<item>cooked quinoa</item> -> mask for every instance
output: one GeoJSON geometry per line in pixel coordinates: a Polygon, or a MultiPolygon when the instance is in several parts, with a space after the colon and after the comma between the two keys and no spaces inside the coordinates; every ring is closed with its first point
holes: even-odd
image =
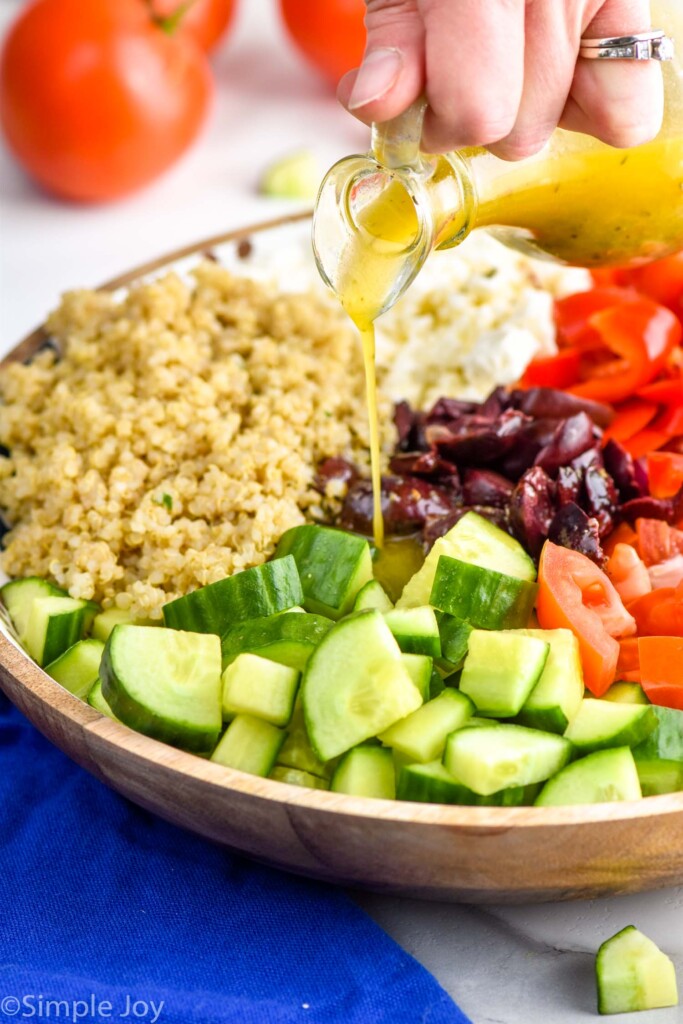
{"type": "MultiPolygon", "coordinates": [[[[317,464],[326,456],[344,454],[364,465],[368,441],[363,372],[356,337],[341,313],[322,296],[283,293],[208,262],[197,269],[188,284],[173,274],[134,287],[123,297],[90,291],[69,292],[47,326],[61,353],[43,349],[28,366],[12,362],[0,374],[0,442],[10,453],[0,459],[0,509],[13,529],[6,536],[1,566],[9,576],[37,575],[51,579],[75,596],[129,609],[142,616],[158,617],[163,602],[269,558],[283,531],[321,513],[320,496],[311,485],[317,464]]],[[[390,404],[381,398],[380,415],[390,444],[390,404]]]]}

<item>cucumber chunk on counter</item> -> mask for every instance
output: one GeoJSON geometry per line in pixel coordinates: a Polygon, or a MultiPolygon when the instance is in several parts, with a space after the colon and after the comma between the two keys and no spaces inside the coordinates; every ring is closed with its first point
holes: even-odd
{"type": "Polygon", "coordinates": [[[236,716],[230,724],[213,751],[210,758],[213,762],[254,775],[265,777],[269,775],[273,769],[279,751],[285,739],[285,732],[268,722],[246,714],[236,716]]]}
{"type": "Polygon", "coordinates": [[[493,724],[487,726],[461,729],[448,736],[443,761],[445,768],[467,787],[484,796],[512,786],[524,786],[544,781],[564,767],[571,755],[571,744],[563,737],[515,725],[493,724]]]}
{"type": "Polygon", "coordinates": [[[357,746],[346,753],[340,762],[332,778],[330,789],[334,792],[381,799],[395,799],[395,782],[394,761],[390,750],[376,746],[357,746]]]}
{"type": "Polygon", "coordinates": [[[537,585],[521,579],[490,569],[480,567],[443,554],[438,561],[429,603],[437,609],[465,620],[475,627],[491,630],[510,629],[527,626],[532,612],[537,592],[537,585]]]}
{"type": "Polygon", "coordinates": [[[303,599],[299,602],[306,610],[337,620],[352,610],[356,597],[363,586],[373,579],[372,562],[369,544],[365,539],[343,531],[308,523],[288,530],[280,540],[276,548],[274,564],[286,555],[293,557],[298,568],[303,590],[303,599]]]}
{"type": "Polygon", "coordinates": [[[354,611],[373,609],[383,612],[392,610],[394,606],[382,586],[378,580],[372,579],[361,588],[356,597],[353,606],[354,611]]]}
{"type": "Polygon", "coordinates": [[[598,995],[598,1010],[600,1014],[625,1013],[678,1005],[678,997],[675,968],[670,958],[659,949],[654,942],[631,925],[618,932],[600,946],[596,959],[596,975],[598,995]]]}
{"type": "Polygon", "coordinates": [[[403,664],[398,644],[378,611],[370,609],[343,620],[329,630],[309,660],[304,673],[301,690],[307,731],[314,750],[321,760],[326,761],[373,737],[421,706],[422,698],[403,664]]]}
{"type": "Polygon", "coordinates": [[[105,715],[117,721],[118,721],[110,706],[103,696],[101,680],[98,678],[88,693],[87,700],[88,704],[96,710],[105,715]]]}
{"type": "Polygon", "coordinates": [[[457,689],[445,689],[440,695],[424,704],[405,718],[397,722],[379,735],[379,739],[386,745],[407,756],[414,762],[426,763],[442,756],[448,735],[461,727],[473,714],[474,706],[471,700],[457,689]]]}
{"type": "Polygon", "coordinates": [[[633,756],[629,746],[597,751],[570,764],[548,781],[541,791],[536,801],[536,806],[556,806],[639,800],[642,794],[633,756]]]}
{"type": "Polygon", "coordinates": [[[98,679],[100,664],[105,644],[99,640],[91,638],[76,643],[54,661],[46,666],[45,670],[49,675],[73,694],[81,699],[85,700],[98,679]]]}
{"type": "Polygon", "coordinates": [[[621,681],[613,683],[601,699],[621,703],[649,704],[650,703],[642,688],[638,683],[634,683],[621,681]]]}
{"type": "Polygon", "coordinates": [[[246,620],[272,615],[303,603],[303,593],[295,561],[291,556],[278,559],[243,571],[198,589],[163,606],[164,625],[174,629],[198,633],[214,633],[220,636],[235,625],[246,620]]]}
{"type": "Polygon", "coordinates": [[[332,619],[299,611],[291,610],[270,616],[253,619],[236,625],[222,637],[222,648],[223,668],[227,667],[240,653],[254,653],[302,672],[310,655],[332,624],[332,619]]]}
{"type": "Polygon", "coordinates": [[[474,512],[467,512],[444,536],[437,539],[419,571],[408,581],[397,603],[398,608],[421,606],[432,603],[430,597],[440,555],[448,555],[455,559],[531,582],[536,580],[536,570],[532,560],[518,541],[474,512]]]}
{"type": "Polygon", "coordinates": [[[254,654],[244,653],[237,656],[224,672],[222,678],[223,689],[222,706],[224,719],[228,719],[240,714],[249,714],[267,721],[276,726],[285,726],[291,718],[300,676],[298,670],[254,654]]]}
{"type": "Polygon", "coordinates": [[[209,753],[217,742],[222,724],[221,707],[221,659],[219,638],[212,634],[130,625],[117,625],[105,645],[100,671],[103,696],[117,717],[132,728],[157,739],[196,753],[209,753]]]}
{"type": "Polygon", "coordinates": [[[540,786],[512,787],[484,796],[480,795],[462,784],[449,772],[439,760],[424,764],[409,764],[402,767],[398,775],[397,790],[397,799],[431,803],[486,806],[516,806],[532,804],[540,786]]]}
{"type": "Polygon", "coordinates": [[[270,779],[305,788],[309,788],[321,790],[329,790],[329,781],[306,771],[281,765],[276,765],[269,774],[270,779]]]}
{"type": "Polygon", "coordinates": [[[402,653],[401,660],[411,679],[421,695],[424,702],[428,701],[432,695],[433,659],[425,655],[417,654],[410,654],[402,653]]]}
{"type": "Polygon", "coordinates": [[[429,606],[406,609],[395,609],[384,613],[384,619],[397,641],[402,652],[409,654],[421,654],[436,658],[441,656],[441,645],[439,629],[434,609],[429,606]]]}
{"type": "Polygon", "coordinates": [[[547,659],[539,680],[524,703],[516,720],[519,724],[538,729],[563,734],[578,711],[584,692],[583,676],[577,637],[568,629],[560,628],[555,630],[525,629],[519,633],[547,642],[550,646],[547,659]]]}
{"type": "Polygon", "coordinates": [[[153,620],[137,617],[129,609],[110,608],[96,614],[93,620],[91,631],[93,638],[106,642],[114,626],[122,624],[132,624],[150,626],[162,624],[153,620]]]}
{"type": "Polygon", "coordinates": [[[33,598],[28,610],[27,619],[22,641],[28,653],[39,665],[43,666],[51,663],[83,637],[88,622],[92,614],[92,604],[87,601],[57,596],[33,598]]]}
{"type": "Polygon", "coordinates": [[[651,705],[627,704],[592,698],[584,698],[577,713],[564,734],[572,743],[580,755],[607,748],[626,746],[633,747],[641,743],[656,728],[657,718],[651,705]]]}
{"type": "Polygon", "coordinates": [[[483,717],[508,718],[517,715],[540,677],[548,656],[549,644],[538,638],[512,632],[496,632],[476,629],[470,634],[468,652],[464,662],[459,689],[473,701],[477,714],[483,717]]]}
{"type": "Polygon", "coordinates": [[[7,610],[18,637],[23,642],[28,622],[30,609],[34,599],[46,597],[68,597],[67,592],[39,577],[27,577],[23,579],[11,581],[0,588],[0,596],[7,610]]]}

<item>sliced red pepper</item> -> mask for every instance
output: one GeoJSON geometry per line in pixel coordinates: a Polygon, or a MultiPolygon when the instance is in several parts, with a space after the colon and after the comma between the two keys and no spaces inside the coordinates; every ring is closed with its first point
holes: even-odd
{"type": "Polygon", "coordinates": [[[683,638],[670,636],[649,636],[640,638],[638,643],[640,660],[641,684],[651,702],[658,705],[683,710],[683,638]]]}
{"type": "Polygon", "coordinates": [[[650,493],[655,497],[662,498],[674,496],[683,484],[683,454],[671,452],[655,452],[648,453],[647,460],[647,468],[650,493]]]}
{"type": "Polygon", "coordinates": [[[603,437],[605,444],[611,437],[620,442],[627,440],[642,431],[653,419],[657,413],[657,404],[638,398],[632,398],[623,402],[617,407],[615,417],[605,431],[603,437]]]}
{"type": "Polygon", "coordinates": [[[635,619],[639,636],[662,636],[666,635],[683,637],[683,581],[675,588],[659,588],[637,599],[629,604],[629,611],[635,619]]]}
{"type": "Polygon", "coordinates": [[[679,406],[683,405],[683,380],[680,376],[656,381],[640,388],[636,393],[638,397],[661,404],[679,406]]]}
{"type": "Polygon", "coordinates": [[[602,310],[639,300],[636,292],[627,289],[607,286],[575,293],[555,301],[554,313],[557,332],[557,342],[560,347],[583,348],[591,348],[602,344],[600,336],[589,322],[593,314],[602,310]]]}
{"type": "Polygon", "coordinates": [[[538,576],[539,588],[537,603],[537,614],[541,628],[570,628],[578,638],[585,684],[595,696],[602,696],[614,680],[619,653],[619,645],[615,637],[635,633],[635,622],[624,606],[617,592],[608,578],[591,560],[581,553],[546,542],[541,553],[538,576]]]}
{"type": "Polygon", "coordinates": [[[670,310],[646,298],[639,298],[635,301],[627,302],[595,312],[588,319],[588,326],[597,332],[604,347],[613,357],[587,368],[585,372],[590,378],[570,388],[571,392],[581,397],[614,403],[630,397],[639,388],[650,382],[665,362],[669,354],[679,344],[683,331],[682,324],[670,310]]]}
{"type": "Polygon", "coordinates": [[[551,357],[535,360],[528,366],[522,379],[521,386],[526,388],[537,387],[546,387],[563,389],[578,382],[580,378],[581,354],[577,349],[568,348],[551,357]]]}
{"type": "Polygon", "coordinates": [[[649,296],[661,304],[667,306],[679,315],[683,314],[683,251],[631,270],[617,272],[618,284],[631,284],[640,292],[649,296]]]}

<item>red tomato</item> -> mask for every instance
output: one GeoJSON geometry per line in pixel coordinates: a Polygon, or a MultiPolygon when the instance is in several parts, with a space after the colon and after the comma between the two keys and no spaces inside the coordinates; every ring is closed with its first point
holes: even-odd
{"type": "Polygon", "coordinates": [[[192,41],[169,35],[154,22],[143,0],[101,0],[85,3],[81,0],[36,0],[25,9],[9,31],[0,60],[0,122],[11,149],[28,173],[50,191],[73,200],[92,201],[111,199],[137,189],[159,175],[183,153],[197,135],[209,103],[212,85],[207,59],[192,41]]]}
{"type": "Polygon", "coordinates": [[[683,638],[667,636],[652,636],[639,639],[638,644],[642,687],[652,703],[662,706],[683,710],[683,638]]]}
{"type": "Polygon", "coordinates": [[[632,616],[627,612],[616,590],[604,572],[583,554],[548,542],[544,544],[539,564],[537,610],[538,621],[543,629],[568,628],[577,636],[586,687],[597,697],[602,696],[614,680],[619,654],[619,644],[615,638],[631,635],[635,632],[635,623],[632,616]]]}
{"type": "Polygon", "coordinates": [[[630,604],[629,610],[636,619],[639,636],[661,636],[665,635],[683,637],[683,580],[677,587],[659,588],[637,599],[630,604]]]}
{"type": "Polygon", "coordinates": [[[647,468],[650,494],[658,498],[674,496],[683,485],[683,454],[671,452],[650,452],[647,457],[647,468]]]}
{"type": "Polygon", "coordinates": [[[280,0],[281,13],[286,27],[295,44],[311,64],[335,85],[346,72],[360,65],[365,45],[365,34],[364,23],[365,5],[363,0],[280,0]]]}
{"type": "MultiPolygon", "coordinates": [[[[236,7],[236,0],[195,0],[182,16],[177,28],[181,34],[189,36],[206,52],[211,51],[219,42],[233,20],[236,7]]],[[[162,18],[167,18],[186,6],[186,0],[153,0],[153,11],[162,18]]]]}

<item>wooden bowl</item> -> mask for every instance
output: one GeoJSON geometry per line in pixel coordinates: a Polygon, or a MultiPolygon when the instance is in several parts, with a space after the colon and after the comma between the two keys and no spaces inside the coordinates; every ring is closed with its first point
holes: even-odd
{"type": "MultiPolygon", "coordinates": [[[[341,884],[424,898],[478,903],[559,900],[605,896],[663,887],[683,882],[683,793],[647,798],[639,802],[548,808],[459,807],[373,800],[299,788],[227,769],[139,734],[103,716],[65,691],[23,653],[0,620],[0,686],[17,707],[55,744],[95,776],[133,801],[178,825],[265,862],[293,872],[341,884]]],[[[139,268],[104,286],[111,289],[217,246],[234,247],[246,238],[283,236],[304,218],[296,216],[206,240],[139,268]]],[[[8,355],[8,360],[29,358],[46,338],[39,328],[8,355]]]]}

